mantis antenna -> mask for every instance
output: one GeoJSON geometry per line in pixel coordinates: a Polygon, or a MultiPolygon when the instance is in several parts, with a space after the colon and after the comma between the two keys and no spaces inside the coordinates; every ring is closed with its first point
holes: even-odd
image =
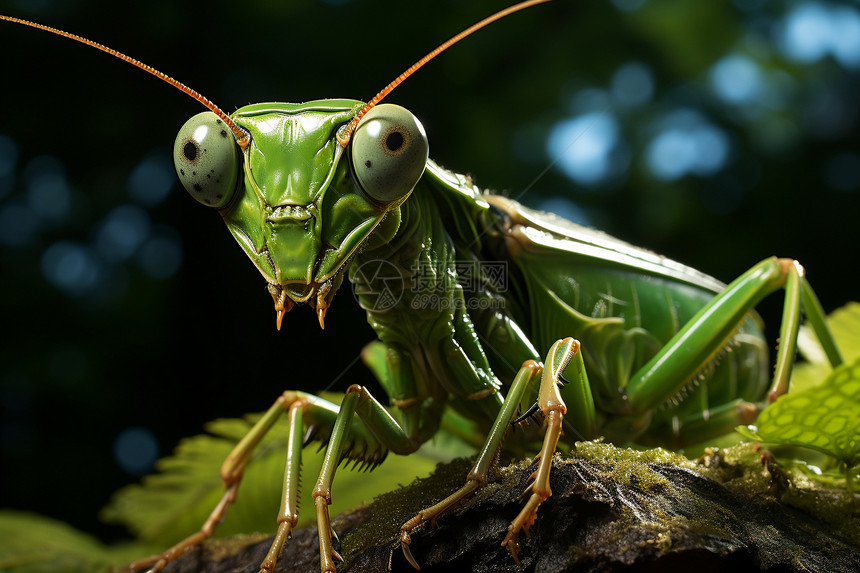
{"type": "Polygon", "coordinates": [[[499,11],[464,30],[443,43],[420,59],[384,88],[370,100],[337,136],[338,141],[344,148],[348,144],[352,133],[364,115],[390,93],[394,89],[421,67],[451,46],[478,30],[503,17],[534,5],[545,3],[552,0],[527,0],[499,11]]]}
{"type": "MultiPolygon", "coordinates": [[[[173,86],[196,100],[212,111],[228,125],[235,135],[239,146],[244,149],[250,144],[250,137],[224,112],[206,97],[175,79],[148,65],[118,51],[83,37],[55,28],[26,20],[0,14],[0,19],[42,30],[76,41],[100,50],[131,64],[151,74],[173,86]]],[[[454,44],[478,30],[501,18],[534,5],[545,3],[552,0],[527,0],[499,11],[457,34],[426,55],[411,66],[370,100],[337,136],[338,142],[345,148],[353,132],[364,115],[417,70],[454,44]]]]}
{"type": "Polygon", "coordinates": [[[148,65],[113,49],[88,39],[62,30],[26,20],[8,16],[0,15],[0,19],[42,30],[67,38],[71,39],[95,48],[107,53],[135,66],[151,74],[173,86],[198,101],[214,113],[228,125],[235,135],[239,146],[244,149],[249,145],[250,138],[228,115],[206,97],[175,79],[148,65]]]}

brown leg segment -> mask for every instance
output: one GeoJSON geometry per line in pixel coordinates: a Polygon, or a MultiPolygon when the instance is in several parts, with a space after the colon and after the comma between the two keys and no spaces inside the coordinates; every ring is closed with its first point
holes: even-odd
{"type": "Polygon", "coordinates": [[[408,548],[411,541],[411,531],[421,523],[434,519],[467,497],[487,483],[487,476],[491,465],[501,444],[504,434],[513,418],[525,389],[533,378],[541,372],[543,366],[532,360],[524,363],[514,380],[500,412],[477,458],[475,465],[466,478],[466,484],[448,497],[436,504],[421,511],[401,526],[401,547],[405,557],[416,569],[421,569],[408,548]]]}
{"type": "Polygon", "coordinates": [[[447,498],[436,504],[423,510],[403,525],[401,529],[401,546],[406,558],[416,569],[420,569],[409,548],[411,530],[423,522],[434,519],[486,484],[489,467],[501,444],[502,438],[510,423],[522,398],[525,389],[537,375],[541,375],[538,403],[546,418],[548,424],[541,451],[537,458],[540,462],[534,482],[528,488],[533,492],[518,516],[512,523],[502,545],[507,546],[518,564],[517,536],[520,530],[525,529],[534,522],[539,505],[550,496],[549,475],[553,456],[561,431],[563,418],[567,408],[559,392],[558,379],[572,357],[577,360],[578,382],[590,400],[590,392],[584,372],[579,342],[570,337],[555,343],[550,350],[543,366],[531,360],[525,362],[512,383],[506,398],[473,468],[467,477],[466,484],[447,498]]]}
{"type": "Polygon", "coordinates": [[[296,392],[286,392],[280,396],[263,416],[229,454],[223,463],[220,472],[226,491],[198,532],[194,533],[160,554],[154,555],[135,561],[128,566],[128,570],[135,571],[149,566],[152,573],[162,570],[169,563],[182,556],[185,552],[212,536],[216,526],[223,520],[230,505],[234,503],[243,472],[252,451],[274,424],[283,412],[294,404],[304,405],[296,392]]]}
{"type": "Polygon", "coordinates": [[[528,529],[535,521],[539,505],[552,495],[549,482],[549,476],[553,457],[557,443],[561,433],[563,414],[562,410],[550,410],[547,421],[548,425],[541,451],[538,457],[540,463],[537,471],[533,475],[535,479],[526,491],[531,490],[531,494],[528,500],[518,515],[509,526],[507,535],[501,544],[509,549],[514,560],[519,566],[518,550],[519,552],[518,533],[523,529],[528,536],[528,529]]]}
{"type": "Polygon", "coordinates": [[[187,551],[212,535],[216,526],[222,521],[228,508],[235,500],[241,474],[236,482],[229,486],[219,502],[198,532],[186,538],[161,554],[154,555],[135,561],[128,566],[128,570],[135,571],[151,565],[150,572],[160,571],[170,562],[180,557],[187,551]]]}
{"type": "MultiPolygon", "coordinates": [[[[534,480],[528,489],[532,492],[525,505],[509,527],[507,535],[501,544],[509,549],[514,560],[519,564],[518,552],[519,550],[518,535],[522,529],[528,534],[528,529],[535,521],[539,505],[552,495],[549,479],[553,456],[561,433],[563,418],[568,410],[559,392],[558,380],[571,358],[582,361],[579,342],[569,337],[554,344],[547,357],[547,363],[542,375],[538,404],[546,419],[547,426],[541,451],[537,458],[540,462],[534,480]]],[[[576,370],[584,377],[584,365],[578,363],[576,370]]],[[[579,382],[587,387],[587,379],[579,382]]]]}

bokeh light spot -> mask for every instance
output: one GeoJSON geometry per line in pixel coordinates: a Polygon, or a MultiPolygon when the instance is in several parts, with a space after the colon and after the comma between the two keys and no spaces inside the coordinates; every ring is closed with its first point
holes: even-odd
{"type": "Polygon", "coordinates": [[[153,228],[152,236],[141,246],[138,258],[139,263],[143,271],[152,278],[162,280],[173,276],[181,266],[183,260],[180,235],[173,229],[164,225],[153,228]]]}
{"type": "Polygon", "coordinates": [[[90,249],[70,241],[61,241],[48,248],[43,255],[41,261],[42,272],[47,280],[68,294],[74,296],[81,296],[87,294],[96,286],[101,274],[98,262],[90,249]]]}
{"type": "Polygon", "coordinates": [[[621,67],[613,74],[610,87],[612,98],[619,105],[625,107],[633,107],[643,105],[649,102],[653,96],[654,90],[654,79],[650,68],[641,62],[629,62],[621,67]]]}
{"type": "Polygon", "coordinates": [[[738,105],[749,104],[762,95],[763,85],[760,70],[754,61],[742,55],[731,55],[722,59],[714,65],[709,74],[709,80],[716,94],[725,101],[731,104],[738,105]]]}
{"type": "Polygon", "coordinates": [[[117,207],[108,213],[101,223],[95,237],[95,244],[100,254],[108,261],[115,262],[124,260],[133,255],[149,234],[150,224],[149,216],[145,210],[137,206],[128,204],[117,207]]]}
{"type": "Polygon", "coordinates": [[[159,450],[157,440],[151,431],[143,427],[133,426],[122,431],[115,440],[113,448],[115,461],[123,470],[132,475],[140,476],[150,472],[158,456],[159,450]]]}
{"type": "Polygon", "coordinates": [[[585,226],[591,225],[590,219],[584,210],[577,205],[574,201],[563,197],[551,197],[542,200],[538,203],[536,208],[539,210],[553,213],[569,221],[585,226]]]}
{"type": "Polygon", "coordinates": [[[553,158],[558,158],[558,165],[568,177],[582,185],[591,186],[600,184],[627,167],[627,160],[613,153],[619,143],[619,127],[616,119],[611,114],[604,112],[589,112],[559,123],[552,129],[547,142],[547,152],[553,158]]]}
{"type": "Polygon", "coordinates": [[[176,177],[173,165],[167,152],[154,152],[147,156],[137,165],[128,178],[127,187],[129,194],[133,200],[147,207],[151,207],[161,204],[167,197],[174,184],[176,177]]]}
{"type": "Polygon", "coordinates": [[[726,163],[730,149],[728,138],[722,130],[710,123],[698,113],[688,110],[681,110],[671,114],[662,121],[662,127],[646,148],[645,157],[648,168],[657,178],[669,181],[675,180],[689,174],[707,176],[720,170],[726,163]]]}
{"type": "Polygon", "coordinates": [[[65,167],[61,160],[51,156],[41,156],[35,158],[28,163],[24,171],[24,177],[26,184],[26,194],[28,203],[38,217],[44,221],[58,222],[64,220],[69,216],[71,208],[71,193],[66,177],[65,167]]]}
{"type": "Polygon", "coordinates": [[[833,56],[841,65],[852,68],[860,66],[860,12],[853,6],[830,6],[820,2],[807,2],[795,6],[784,18],[778,36],[778,42],[784,54],[789,58],[797,62],[810,63],[816,62],[828,55],[833,56]]]}
{"type": "Polygon", "coordinates": [[[638,9],[645,4],[646,0],[612,0],[612,4],[618,9],[624,12],[630,12],[634,11],[638,9]]]}

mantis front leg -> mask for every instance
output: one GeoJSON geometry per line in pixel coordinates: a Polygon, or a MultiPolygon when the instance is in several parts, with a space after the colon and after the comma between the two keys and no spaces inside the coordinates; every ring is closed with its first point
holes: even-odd
{"type": "Polygon", "coordinates": [[[225,487],[225,493],[199,531],[189,536],[162,553],[136,561],[129,566],[132,571],[148,567],[151,572],[158,571],[213,534],[216,526],[223,520],[230,505],[235,501],[243,473],[255,448],[284,412],[288,412],[288,438],[281,505],[277,517],[278,528],[270,550],[260,566],[260,572],[272,572],[285,544],[298,521],[299,478],[302,459],[303,435],[307,429],[318,429],[328,444],[322,468],[313,493],[319,527],[321,563],[321,571],[334,571],[336,555],[332,543],[328,506],[331,502],[331,486],[337,466],[345,457],[374,465],[382,461],[388,450],[406,454],[418,448],[419,441],[406,436],[388,412],[361,387],[354,384],[348,391],[340,407],[316,396],[294,391],[284,392],[236,446],[223,462],[220,473],[225,487]],[[378,432],[381,439],[374,437],[378,432]]]}
{"type": "MultiPolygon", "coordinates": [[[[289,431],[284,491],[278,519],[279,525],[273,548],[278,547],[277,554],[297,522],[298,480],[301,461],[302,431],[302,413],[312,408],[318,409],[321,413],[328,410],[324,400],[298,392],[284,392],[222,462],[220,473],[225,489],[225,493],[199,531],[189,536],[162,553],[138,560],[129,565],[130,570],[138,570],[148,566],[150,572],[157,572],[192,548],[213,535],[215,528],[224,518],[228,509],[235,501],[244,470],[254,449],[273,426],[284,411],[289,411],[289,431]]],[[[273,551],[270,551],[264,564],[268,562],[273,551]]],[[[271,568],[275,567],[272,560],[271,568]]]]}

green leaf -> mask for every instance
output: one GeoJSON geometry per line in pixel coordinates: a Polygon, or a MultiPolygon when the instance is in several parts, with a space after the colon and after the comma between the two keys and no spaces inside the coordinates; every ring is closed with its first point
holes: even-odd
{"type": "MultiPolygon", "coordinates": [[[[820,383],[828,376],[832,369],[823,349],[809,326],[805,324],[801,329],[798,341],[799,349],[806,361],[797,365],[792,375],[790,392],[807,389],[820,383]]],[[[838,345],[846,363],[851,363],[860,357],[860,302],[851,302],[832,312],[827,318],[827,323],[838,345]]]]}
{"type": "Polygon", "coordinates": [[[779,444],[800,446],[820,451],[838,459],[850,467],[860,462],[860,358],[838,367],[819,385],[803,391],[790,393],[781,397],[761,414],[756,425],[740,426],[735,429],[746,437],[754,440],[779,444]]]}
{"type": "Polygon", "coordinates": [[[107,547],[91,536],[80,532],[64,523],[30,513],[5,510],[0,513],[0,573],[90,573],[107,570],[111,565],[124,564],[153,551],[145,545],[133,545],[129,544],[107,547]]]}

